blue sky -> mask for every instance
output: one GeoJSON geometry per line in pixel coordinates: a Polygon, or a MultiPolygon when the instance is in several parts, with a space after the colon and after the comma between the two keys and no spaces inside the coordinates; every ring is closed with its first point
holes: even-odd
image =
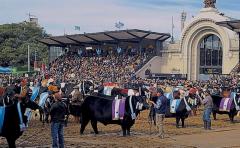
{"type": "MultiPolygon", "coordinates": [[[[125,24],[124,29],[131,29],[135,28],[160,32],[171,32],[171,18],[174,17],[175,33],[178,37],[180,33],[180,13],[184,10],[187,14],[190,20],[192,16],[196,15],[203,6],[203,0],[0,0],[0,24],[19,22],[26,20],[28,18],[27,13],[31,13],[39,18],[39,22],[42,27],[44,27],[47,32],[53,35],[63,35],[64,31],[68,34],[88,32],[98,32],[108,30],[115,30],[115,22],[120,21],[125,24]],[[74,26],[81,26],[81,31],[74,30],[74,26]]],[[[217,7],[220,12],[222,12],[231,17],[240,19],[240,5],[239,0],[217,0],[217,7]]]]}

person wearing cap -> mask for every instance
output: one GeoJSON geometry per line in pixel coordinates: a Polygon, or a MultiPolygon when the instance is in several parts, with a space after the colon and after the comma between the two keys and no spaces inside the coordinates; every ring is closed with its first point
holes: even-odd
{"type": "Polygon", "coordinates": [[[197,99],[196,95],[197,89],[195,88],[190,88],[188,95],[189,98],[188,101],[191,105],[192,106],[191,115],[196,116],[197,114],[197,99]]]}
{"type": "Polygon", "coordinates": [[[211,130],[211,117],[210,117],[212,112],[213,106],[213,100],[210,94],[210,91],[209,90],[205,90],[204,93],[205,96],[203,100],[200,96],[201,105],[202,103],[204,106],[203,116],[204,128],[206,130],[211,130]]]}
{"type": "Polygon", "coordinates": [[[64,133],[63,129],[65,121],[65,115],[67,111],[67,108],[65,104],[61,101],[62,97],[60,93],[55,93],[53,96],[55,101],[52,105],[50,109],[51,123],[51,128],[52,144],[52,148],[64,148],[64,133]]]}
{"type": "Polygon", "coordinates": [[[20,101],[23,99],[25,99],[27,95],[29,87],[28,89],[27,84],[27,80],[23,79],[22,81],[20,80],[18,80],[16,85],[15,86],[15,93],[16,91],[15,97],[20,101]]]}

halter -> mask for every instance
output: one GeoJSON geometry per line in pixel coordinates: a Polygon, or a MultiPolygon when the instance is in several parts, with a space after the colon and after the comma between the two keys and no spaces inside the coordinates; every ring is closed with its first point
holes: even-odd
{"type": "Polygon", "coordinates": [[[149,93],[145,91],[145,94],[148,99],[151,97],[151,93],[149,91],[149,93]]]}
{"type": "Polygon", "coordinates": [[[186,106],[187,111],[191,111],[191,109],[187,102],[185,96],[183,99],[186,106]]]}
{"type": "Polygon", "coordinates": [[[237,112],[238,110],[239,112],[240,108],[238,104],[237,105],[236,95],[237,94],[234,94],[234,98],[233,98],[237,112]]]}
{"type": "MultiPolygon", "coordinates": [[[[129,100],[129,104],[131,112],[131,117],[133,120],[136,119],[136,110],[134,113],[133,109],[132,100],[132,96],[130,96],[129,100]]],[[[137,102],[135,109],[138,110],[142,110],[143,106],[143,103],[141,103],[137,102]]]]}
{"type": "Polygon", "coordinates": [[[143,103],[141,103],[137,102],[136,109],[141,110],[142,110],[143,106],[143,103]]]}

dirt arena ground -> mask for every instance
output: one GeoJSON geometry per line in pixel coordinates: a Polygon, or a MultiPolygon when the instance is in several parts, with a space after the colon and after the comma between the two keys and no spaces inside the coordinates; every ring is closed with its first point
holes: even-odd
{"type": "MultiPolygon", "coordinates": [[[[99,123],[98,125],[100,133],[98,136],[94,135],[91,127],[89,124],[84,135],[79,135],[80,125],[73,122],[73,119],[70,119],[70,123],[65,129],[65,143],[66,147],[72,148],[79,147],[97,147],[103,148],[107,147],[116,148],[122,147],[126,148],[131,147],[150,147],[148,148],[156,147],[167,148],[171,147],[175,148],[188,147],[196,147],[194,146],[188,145],[183,142],[181,143],[176,142],[175,136],[176,137],[186,138],[180,136],[196,135],[204,133],[207,134],[205,130],[203,130],[200,112],[198,114],[200,115],[193,117],[189,117],[186,121],[186,128],[182,129],[183,128],[177,129],[175,126],[175,119],[165,119],[165,139],[160,139],[158,136],[157,128],[153,127],[150,134],[150,126],[147,120],[148,111],[144,111],[141,115],[132,129],[132,135],[129,137],[122,137],[121,128],[117,125],[111,125],[105,126],[99,123]]],[[[47,124],[43,125],[37,120],[31,120],[29,128],[24,133],[22,137],[17,140],[17,147],[51,147],[50,125],[47,124]]],[[[222,115],[218,115],[218,120],[213,122],[213,129],[217,129],[219,132],[223,131],[227,128],[232,129],[239,127],[238,121],[240,121],[239,117],[236,117],[236,123],[232,125],[229,121],[228,116],[222,115]]],[[[0,138],[0,147],[7,147],[5,138],[0,138]]],[[[193,141],[199,139],[188,139],[193,141]]]]}

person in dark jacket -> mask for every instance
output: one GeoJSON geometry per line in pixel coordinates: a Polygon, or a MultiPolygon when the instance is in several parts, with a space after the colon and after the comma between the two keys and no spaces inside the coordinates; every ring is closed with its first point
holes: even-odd
{"type": "Polygon", "coordinates": [[[52,143],[52,147],[55,148],[64,148],[64,133],[63,129],[64,125],[66,111],[66,105],[61,101],[62,97],[60,93],[55,93],[53,96],[55,101],[52,105],[50,110],[51,120],[51,129],[52,143]]]}
{"type": "Polygon", "coordinates": [[[163,90],[159,88],[158,90],[157,88],[157,100],[155,104],[152,100],[151,102],[154,106],[155,111],[156,115],[156,118],[157,126],[159,126],[159,136],[162,138],[164,138],[164,132],[163,125],[164,127],[163,123],[164,124],[163,120],[164,120],[167,109],[167,101],[168,101],[166,97],[165,98],[163,90]]]}
{"type": "Polygon", "coordinates": [[[167,104],[167,99],[164,95],[164,93],[162,89],[158,89],[157,92],[157,96],[158,98],[156,104],[154,104],[155,109],[157,114],[161,114],[165,115],[166,114],[167,104]]]}

